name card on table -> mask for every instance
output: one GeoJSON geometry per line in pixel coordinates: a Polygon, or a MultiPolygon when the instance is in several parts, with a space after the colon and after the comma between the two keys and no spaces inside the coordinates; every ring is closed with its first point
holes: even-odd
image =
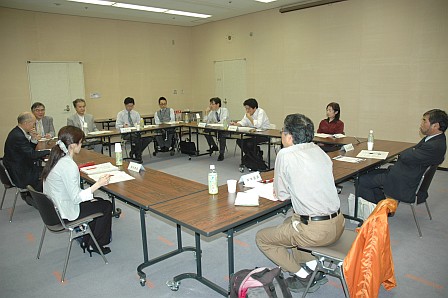
{"type": "Polygon", "coordinates": [[[198,127],[205,128],[207,123],[205,122],[200,122],[199,124],[198,122],[198,127]]]}
{"type": "Polygon", "coordinates": [[[254,172],[244,175],[242,175],[239,181],[244,183],[244,186],[249,187],[253,187],[257,184],[254,182],[258,182],[262,181],[261,174],[260,176],[260,172],[256,171],[258,172],[254,172]]]}
{"type": "Polygon", "coordinates": [[[129,127],[122,127],[124,128],[120,128],[120,133],[130,133],[131,132],[131,128],[129,127]]]}
{"type": "Polygon", "coordinates": [[[139,172],[141,171],[139,170],[145,170],[142,164],[141,164],[134,162],[130,162],[128,168],[128,170],[133,171],[138,173],[139,172]]]}
{"type": "Polygon", "coordinates": [[[354,150],[354,148],[352,144],[350,143],[351,144],[347,144],[341,147],[343,148],[340,148],[346,152],[354,150]]]}
{"type": "Polygon", "coordinates": [[[238,127],[239,126],[233,125],[229,125],[228,127],[228,131],[237,131],[238,127]]]}

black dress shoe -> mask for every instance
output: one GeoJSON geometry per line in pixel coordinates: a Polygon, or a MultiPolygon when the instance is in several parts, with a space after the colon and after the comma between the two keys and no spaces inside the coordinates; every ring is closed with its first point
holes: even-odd
{"type": "Polygon", "coordinates": [[[224,159],[224,154],[220,154],[218,157],[217,161],[223,161],[224,159]]]}
{"type": "Polygon", "coordinates": [[[215,151],[219,151],[219,148],[215,145],[211,147],[209,148],[211,149],[206,150],[211,153],[215,151]]]}
{"type": "MultiPolygon", "coordinates": [[[[97,248],[96,246],[91,247],[90,245],[87,249],[87,250],[89,253],[90,257],[92,257],[92,253],[94,252],[95,253],[100,254],[100,253],[97,248]]],[[[111,252],[111,249],[108,247],[101,247],[100,245],[100,248],[103,254],[105,255],[111,252]]]]}

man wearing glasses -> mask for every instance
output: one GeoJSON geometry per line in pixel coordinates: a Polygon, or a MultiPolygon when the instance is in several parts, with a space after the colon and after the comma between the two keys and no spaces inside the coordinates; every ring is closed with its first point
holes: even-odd
{"type": "MultiPolygon", "coordinates": [[[[174,152],[174,139],[175,129],[163,129],[159,130],[160,134],[155,137],[156,142],[154,143],[155,151],[156,152],[160,151],[163,152],[171,151],[174,152]]],[[[155,124],[158,125],[165,123],[174,122],[175,120],[175,114],[173,108],[167,108],[167,99],[164,97],[160,97],[158,102],[160,109],[156,112],[154,116],[155,124]]]]}
{"type": "MultiPolygon", "coordinates": [[[[260,230],[256,236],[256,243],[260,250],[271,260],[283,269],[292,275],[286,281],[289,289],[294,292],[304,291],[317,264],[316,260],[309,254],[305,254],[296,249],[296,246],[327,246],[337,241],[343,233],[345,221],[340,211],[340,202],[334,182],[331,159],[320,147],[312,142],[314,135],[314,126],[312,121],[306,116],[299,114],[292,114],[285,117],[282,133],[282,143],[284,147],[277,155],[275,163],[274,184],[274,196],[281,201],[290,200],[295,214],[285,220],[281,225],[260,230]]],[[[314,292],[327,281],[326,277],[319,272],[308,292],[314,292]]]]}
{"type": "Polygon", "coordinates": [[[38,139],[43,138],[49,139],[55,136],[55,131],[53,123],[53,118],[45,115],[45,105],[40,102],[36,102],[31,106],[31,110],[36,119],[35,131],[36,131],[38,139]]]}

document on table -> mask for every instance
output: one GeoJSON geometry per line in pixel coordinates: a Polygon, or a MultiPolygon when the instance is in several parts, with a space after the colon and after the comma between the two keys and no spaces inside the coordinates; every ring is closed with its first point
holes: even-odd
{"type": "Polygon", "coordinates": [[[315,137],[326,138],[342,138],[346,136],[343,134],[331,134],[319,133],[315,133],[314,135],[315,137]]]}
{"type": "Polygon", "coordinates": [[[278,200],[274,197],[273,190],[273,183],[264,183],[256,182],[256,184],[254,184],[254,188],[251,189],[246,191],[246,193],[254,193],[258,195],[260,197],[262,197],[272,201],[276,201],[278,200]]]}
{"type": "Polygon", "coordinates": [[[346,162],[355,163],[361,163],[359,162],[365,161],[365,159],[352,157],[348,157],[340,155],[333,158],[335,160],[346,162]]]}
{"type": "Polygon", "coordinates": [[[89,132],[88,135],[99,135],[107,133],[109,133],[112,131],[106,130],[102,131],[99,131],[89,132]]]}
{"type": "Polygon", "coordinates": [[[118,167],[114,166],[109,162],[105,163],[104,163],[81,168],[80,171],[88,175],[98,174],[115,171],[118,171],[118,167]]]}
{"type": "Polygon", "coordinates": [[[248,132],[255,131],[255,128],[249,127],[244,127],[238,126],[238,131],[241,132],[248,132]]]}
{"type": "Polygon", "coordinates": [[[207,123],[206,127],[207,126],[212,127],[223,127],[223,124],[221,123],[207,123]]]}
{"type": "Polygon", "coordinates": [[[364,158],[381,159],[383,160],[387,158],[389,152],[380,151],[376,151],[362,150],[357,156],[357,157],[364,158]]]}
{"type": "Polygon", "coordinates": [[[252,192],[238,192],[235,201],[235,206],[259,206],[259,197],[256,193],[252,192]]]}
{"type": "Polygon", "coordinates": [[[97,181],[104,175],[106,174],[110,175],[110,179],[109,184],[111,184],[126,181],[136,179],[123,171],[120,171],[116,170],[118,171],[102,172],[104,173],[94,174],[90,174],[89,177],[94,180],[97,181]]]}

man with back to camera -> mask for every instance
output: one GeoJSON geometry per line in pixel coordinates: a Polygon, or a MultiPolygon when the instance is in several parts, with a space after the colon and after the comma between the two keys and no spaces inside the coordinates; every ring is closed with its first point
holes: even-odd
{"type": "MultiPolygon", "coordinates": [[[[50,150],[43,150],[39,151],[35,150],[38,142],[37,140],[38,136],[35,130],[36,117],[30,112],[23,112],[17,117],[18,124],[7,136],[4,147],[4,151],[3,164],[8,171],[12,181],[19,188],[25,189],[27,185],[32,185],[37,191],[42,191],[42,181],[40,178],[42,168],[39,163],[40,159],[49,154],[50,150]]],[[[33,201],[30,195],[26,193],[21,193],[22,198],[30,205],[33,205],[33,201]]]]}
{"type": "MultiPolygon", "coordinates": [[[[266,113],[263,109],[259,108],[257,100],[253,98],[249,98],[243,102],[246,112],[242,120],[236,122],[232,122],[229,124],[244,127],[252,127],[250,128],[265,130],[270,128],[270,122],[268,117],[266,113]]],[[[269,141],[269,137],[263,136],[252,136],[252,137],[244,139],[244,141],[240,139],[237,140],[237,143],[245,155],[251,155],[255,159],[263,161],[263,156],[262,152],[259,147],[258,144],[269,141]]]]}
{"type": "MultiPolygon", "coordinates": [[[[140,114],[134,110],[135,103],[134,99],[130,97],[126,97],[124,100],[125,109],[121,111],[117,114],[116,123],[116,128],[119,129],[125,127],[133,127],[140,124],[140,114]]],[[[130,134],[124,134],[122,137],[123,139],[132,141],[131,146],[130,156],[132,159],[135,154],[135,160],[140,163],[143,163],[142,157],[142,153],[145,148],[149,145],[152,139],[151,137],[142,137],[140,132],[134,132],[130,134]]]]}
{"type": "Polygon", "coordinates": [[[38,138],[44,138],[49,139],[55,136],[55,131],[53,123],[53,118],[45,115],[45,105],[40,102],[36,102],[31,106],[31,110],[36,119],[36,123],[35,127],[38,138]]]}
{"type": "MultiPolygon", "coordinates": [[[[175,132],[175,129],[171,128],[172,129],[161,129],[159,132],[162,134],[155,136],[156,142],[154,143],[155,151],[159,151],[163,152],[172,151],[174,150],[173,145],[173,140],[175,132]]],[[[164,97],[160,97],[158,102],[160,109],[155,113],[154,118],[155,124],[158,125],[169,122],[175,122],[175,114],[173,109],[167,107],[167,99],[164,97]]]]}
{"type": "MultiPolygon", "coordinates": [[[[208,123],[218,123],[222,124],[224,121],[228,121],[229,117],[229,113],[227,108],[221,107],[221,99],[218,97],[214,97],[210,99],[210,104],[206,111],[206,115],[203,120],[208,123]]],[[[214,151],[219,151],[219,155],[217,160],[220,161],[224,160],[224,155],[226,147],[226,139],[227,133],[222,131],[217,133],[219,144],[219,150],[212,135],[209,134],[205,134],[205,137],[210,148],[208,151],[211,153],[214,151]]],[[[210,132],[210,130],[206,130],[206,132],[210,132]]]]}
{"type": "MultiPolygon", "coordinates": [[[[375,204],[386,197],[390,197],[399,201],[412,202],[415,200],[415,193],[421,178],[428,166],[442,164],[446,150],[446,138],[445,133],[448,123],[448,118],[446,112],[439,109],[433,109],[424,113],[420,125],[420,133],[425,136],[417,145],[402,152],[399,157],[396,163],[387,169],[376,169],[360,177],[358,188],[358,196],[375,204]]],[[[421,194],[425,199],[429,194],[421,194]]]]}
{"type": "MultiPolygon", "coordinates": [[[[340,202],[334,182],[331,159],[320,147],[312,142],[314,135],[314,126],[312,121],[304,115],[298,114],[290,114],[285,119],[281,135],[284,148],[278,152],[275,163],[274,176],[274,196],[281,201],[291,200],[294,212],[292,216],[288,218],[280,225],[260,230],[256,235],[256,242],[259,249],[272,261],[283,269],[293,275],[285,280],[291,291],[296,292],[304,291],[317,264],[316,260],[310,254],[306,254],[296,249],[296,246],[327,246],[337,241],[343,233],[345,220],[340,210],[340,202]],[[291,253],[287,250],[291,248],[291,253]]],[[[314,292],[327,281],[326,277],[319,272],[308,292],[314,292]]]]}
{"type": "MultiPolygon", "coordinates": [[[[74,99],[73,103],[76,113],[67,118],[67,125],[74,126],[79,128],[83,130],[86,135],[90,132],[94,132],[98,130],[94,122],[94,117],[90,114],[86,114],[86,103],[84,99],[79,98],[75,100],[74,99]]],[[[92,149],[96,152],[102,152],[102,144],[100,139],[88,138],[85,142],[85,147],[90,150],[92,149]]]]}

